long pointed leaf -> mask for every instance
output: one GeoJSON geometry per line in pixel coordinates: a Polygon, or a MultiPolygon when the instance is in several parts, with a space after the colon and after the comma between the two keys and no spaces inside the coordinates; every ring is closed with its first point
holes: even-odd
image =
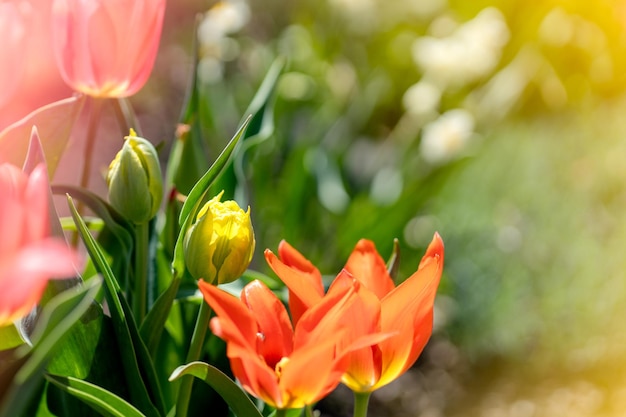
{"type": "Polygon", "coordinates": [[[200,362],[193,362],[176,368],[170,377],[170,381],[175,380],[185,375],[192,375],[202,380],[211,386],[227,403],[235,415],[239,417],[262,417],[262,415],[248,396],[236,383],[220,370],[206,363],[200,362]]]}
{"type": "Polygon", "coordinates": [[[176,297],[181,280],[176,273],[170,285],[165,292],[162,293],[149,311],[140,328],[140,333],[144,341],[149,352],[156,352],[160,338],[166,322],[173,302],[176,297]]]}
{"type": "Polygon", "coordinates": [[[270,114],[266,113],[270,99],[285,65],[285,58],[278,58],[273,63],[256,93],[244,114],[252,116],[247,130],[244,139],[260,134],[266,136],[270,134],[273,129],[273,121],[270,114]]]}
{"type": "Polygon", "coordinates": [[[144,417],[144,414],[129,403],[111,392],[91,383],[75,378],[47,374],[46,379],[57,387],[79,399],[87,404],[104,416],[113,417],[144,417]]]}
{"type": "Polygon", "coordinates": [[[197,206],[204,196],[210,186],[226,166],[236,146],[241,138],[244,134],[250,121],[250,116],[243,123],[239,129],[210,168],[196,184],[189,194],[182,207],[179,219],[179,224],[183,225],[186,219],[196,210],[197,206]]]}
{"type": "Polygon", "coordinates": [[[102,251],[78,213],[71,197],[68,194],[68,204],[79,233],[91,258],[99,273],[103,276],[107,292],[107,298],[116,335],[119,343],[123,366],[133,403],[148,416],[160,416],[159,412],[153,404],[144,382],[139,368],[137,354],[129,327],[129,323],[134,322],[132,316],[123,305],[124,300],[120,288],[102,251]]]}

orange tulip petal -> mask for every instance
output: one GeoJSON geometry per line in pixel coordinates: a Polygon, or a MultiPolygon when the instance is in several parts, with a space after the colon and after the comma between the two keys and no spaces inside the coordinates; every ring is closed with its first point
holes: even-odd
{"type": "Polygon", "coordinates": [[[380,331],[381,304],[377,296],[363,285],[358,285],[355,301],[344,311],[342,319],[347,328],[347,336],[342,347],[351,350],[347,358],[348,364],[346,376],[355,380],[361,386],[371,386],[377,381],[380,375],[380,363],[375,361],[374,357],[376,348],[370,345],[377,342],[371,338],[380,331]],[[369,339],[369,344],[366,340],[364,347],[355,348],[355,343],[362,344],[365,338],[369,339]]]}
{"type": "Polygon", "coordinates": [[[349,363],[345,373],[342,378],[342,382],[352,390],[358,392],[367,392],[371,387],[375,385],[380,378],[381,372],[381,367],[380,352],[378,346],[369,346],[349,353],[348,357],[349,363]]]}
{"type": "Polygon", "coordinates": [[[362,238],[357,244],[350,256],[344,268],[350,272],[356,279],[376,294],[380,300],[387,294],[395,288],[395,286],[387,270],[385,263],[379,254],[373,242],[362,238]]]}
{"type": "Polygon", "coordinates": [[[340,361],[341,357],[336,357],[335,348],[336,341],[343,337],[343,332],[335,332],[334,337],[315,344],[310,344],[296,350],[283,367],[279,382],[281,389],[286,395],[286,402],[283,408],[301,408],[308,404],[312,404],[325,396],[338,385],[345,370],[346,363],[340,361]]]}
{"type": "Polygon", "coordinates": [[[285,265],[302,272],[306,274],[309,282],[318,289],[318,292],[323,292],[322,277],[320,272],[314,265],[292,246],[284,240],[279,243],[278,250],[278,254],[280,259],[285,265]]]}
{"type": "Polygon", "coordinates": [[[436,291],[442,274],[444,258],[444,249],[443,242],[437,233],[433,239],[420,263],[419,269],[410,277],[388,294],[382,301],[382,328],[384,332],[394,328],[394,324],[400,321],[408,315],[417,320],[432,310],[436,291]]]}
{"type": "Polygon", "coordinates": [[[443,268],[444,254],[443,242],[437,233],[433,240],[429,246],[417,272],[405,281],[385,297],[382,301],[382,307],[381,322],[383,331],[388,332],[395,330],[399,332],[398,336],[382,342],[378,345],[382,354],[382,376],[375,389],[390,382],[411,366],[418,357],[431,335],[434,298],[443,268]]]}
{"type": "Polygon", "coordinates": [[[241,300],[248,308],[257,321],[259,333],[257,333],[257,352],[264,358],[266,363],[272,368],[284,357],[289,356],[292,350],[293,334],[292,325],[286,310],[283,304],[273,292],[258,280],[255,280],[245,286],[242,292],[241,300]]]}
{"type": "Polygon", "coordinates": [[[252,314],[238,298],[204,281],[199,281],[198,286],[206,301],[216,313],[219,319],[218,321],[212,323],[211,328],[216,335],[226,341],[246,348],[251,351],[256,351],[256,338],[258,326],[252,314]]]}
{"type": "Polygon", "coordinates": [[[399,334],[395,337],[382,342],[378,346],[381,352],[381,375],[379,380],[370,390],[375,390],[395,380],[414,364],[427,343],[432,333],[432,324],[433,317],[432,311],[421,319],[421,325],[416,328],[408,319],[398,326],[399,334]]]}
{"type": "MultiPolygon", "coordinates": [[[[348,286],[345,285],[341,286],[337,286],[335,290],[328,293],[316,304],[305,312],[295,327],[294,334],[294,350],[311,343],[314,344],[320,341],[326,340],[334,338],[334,333],[345,326],[344,314],[347,308],[354,300],[356,288],[355,285],[348,286]]],[[[346,271],[343,272],[338,279],[351,279],[346,271]]]]}
{"type": "Polygon", "coordinates": [[[314,273],[301,271],[286,264],[272,253],[268,248],[264,253],[267,263],[289,289],[290,293],[289,300],[290,310],[294,324],[298,322],[303,313],[309,308],[314,305],[323,297],[324,293],[321,277],[316,281],[314,273]]]}
{"type": "Polygon", "coordinates": [[[244,388],[251,394],[274,407],[281,407],[284,401],[278,382],[275,370],[270,368],[258,355],[251,355],[249,352],[234,348],[228,352],[232,372],[244,388]]]}

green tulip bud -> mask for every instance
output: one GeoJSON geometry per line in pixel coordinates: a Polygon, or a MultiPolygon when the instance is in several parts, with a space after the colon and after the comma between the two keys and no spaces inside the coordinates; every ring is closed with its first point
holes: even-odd
{"type": "Polygon", "coordinates": [[[185,235],[184,246],[184,253],[187,269],[195,279],[202,279],[215,285],[231,282],[238,278],[244,273],[251,261],[255,246],[255,239],[250,217],[250,208],[245,213],[235,201],[220,202],[223,190],[219,195],[207,202],[198,213],[195,220],[185,235]]]}
{"type": "Polygon", "coordinates": [[[129,220],[137,224],[146,222],[153,218],[158,212],[163,195],[163,187],[160,164],[156,150],[150,142],[143,138],[137,136],[132,128],[129,135],[125,137],[125,141],[122,148],[111,163],[107,175],[107,182],[109,189],[109,201],[114,208],[129,220]]]}

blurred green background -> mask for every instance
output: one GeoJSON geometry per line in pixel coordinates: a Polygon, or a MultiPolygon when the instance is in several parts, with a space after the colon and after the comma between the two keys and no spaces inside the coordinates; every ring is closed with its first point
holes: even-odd
{"type": "MultiPolygon", "coordinates": [[[[276,249],[281,238],[289,241],[329,276],[338,272],[359,238],[373,239],[384,258],[390,256],[394,237],[399,239],[402,259],[399,279],[411,275],[436,230],[446,243],[446,265],[436,304],[436,331],[422,358],[409,374],[374,395],[370,416],[473,416],[490,417],[623,416],[626,411],[626,345],[622,323],[626,313],[626,223],[623,218],[626,205],[626,98],[626,4],[622,1],[482,1],[336,0],[287,2],[275,0],[207,2],[184,0],[169,3],[164,37],[152,80],[134,99],[147,134],[155,142],[168,140],[178,117],[190,75],[195,12],[199,13],[197,75],[200,85],[207,161],[214,159],[233,133],[262,78],[276,58],[284,57],[287,63],[275,94],[274,133],[248,145],[222,183],[241,204],[251,204],[257,242],[254,269],[270,273],[261,256],[264,248],[276,249]]],[[[320,407],[325,416],[349,415],[350,397],[340,389],[320,407]]]]}

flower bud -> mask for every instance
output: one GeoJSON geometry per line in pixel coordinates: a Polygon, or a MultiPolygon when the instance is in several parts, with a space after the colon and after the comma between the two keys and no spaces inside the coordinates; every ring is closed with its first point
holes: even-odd
{"type": "Polygon", "coordinates": [[[156,150],[150,142],[143,138],[137,137],[135,132],[131,128],[130,135],[125,137],[124,145],[110,165],[107,175],[107,182],[109,189],[109,201],[114,208],[129,220],[135,223],[145,223],[154,217],[158,211],[163,195],[163,188],[160,164],[156,150]]]}
{"type": "Polygon", "coordinates": [[[196,219],[187,232],[184,241],[184,253],[187,269],[195,279],[202,279],[215,285],[231,282],[240,277],[245,271],[251,261],[255,246],[255,239],[250,217],[250,209],[245,213],[235,201],[220,202],[223,190],[219,195],[207,202],[198,213],[196,219]]]}

